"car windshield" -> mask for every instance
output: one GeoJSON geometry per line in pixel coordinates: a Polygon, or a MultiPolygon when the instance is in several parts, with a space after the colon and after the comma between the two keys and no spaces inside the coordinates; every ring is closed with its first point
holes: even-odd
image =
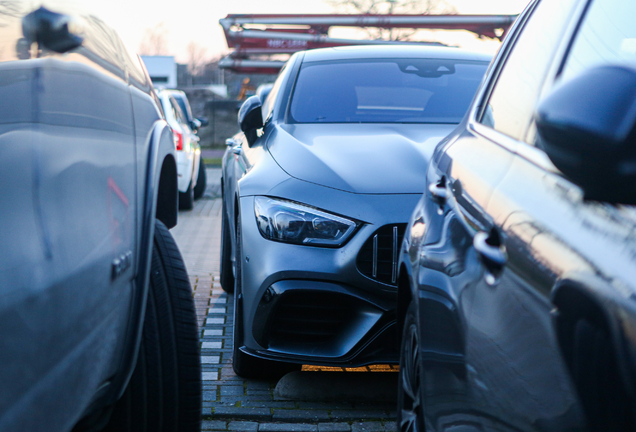
{"type": "Polygon", "coordinates": [[[373,59],[371,60],[318,62],[304,64],[299,73],[290,108],[291,122],[299,123],[460,123],[486,70],[488,63],[443,59],[373,59]]]}

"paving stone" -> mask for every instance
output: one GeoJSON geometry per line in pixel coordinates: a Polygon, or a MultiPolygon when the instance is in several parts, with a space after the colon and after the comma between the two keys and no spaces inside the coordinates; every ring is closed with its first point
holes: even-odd
{"type": "Polygon", "coordinates": [[[266,408],[249,408],[227,407],[222,407],[216,407],[214,411],[214,417],[219,418],[230,418],[234,419],[239,418],[249,420],[271,420],[271,410],[266,408]]]}
{"type": "Polygon", "coordinates": [[[216,400],[217,394],[216,390],[212,391],[203,391],[202,394],[202,400],[205,401],[212,401],[216,400]]]}
{"type": "Polygon", "coordinates": [[[280,410],[274,409],[273,420],[278,421],[284,421],[313,422],[329,420],[329,415],[327,411],[309,410],[280,410]]]}
{"type": "Polygon", "coordinates": [[[379,411],[353,410],[331,410],[331,419],[337,419],[346,421],[349,420],[357,420],[378,419],[382,419],[387,418],[387,414],[383,411],[379,411]]]}
{"type": "Polygon", "coordinates": [[[350,403],[340,402],[336,403],[318,402],[310,402],[298,401],[297,404],[299,409],[322,409],[331,410],[335,409],[342,410],[354,410],[354,405],[350,403]]]}
{"type": "Polygon", "coordinates": [[[269,382],[263,381],[258,381],[248,380],[247,383],[247,388],[250,389],[266,389],[271,390],[272,388],[271,384],[269,382]]]}
{"type": "Polygon", "coordinates": [[[202,372],[202,381],[214,381],[218,380],[218,372],[214,371],[216,372],[202,372]]]}
{"type": "Polygon", "coordinates": [[[385,430],[384,425],[380,422],[354,422],[351,428],[351,432],[384,432],[385,430]]]}
{"type": "Polygon", "coordinates": [[[223,431],[227,430],[227,424],[225,421],[213,420],[204,420],[202,421],[201,430],[204,431],[223,431]]]}
{"type": "Polygon", "coordinates": [[[220,342],[202,342],[201,348],[204,349],[221,349],[222,347],[222,342],[218,341],[220,342]]]}
{"type": "Polygon", "coordinates": [[[272,391],[269,389],[253,389],[247,388],[247,390],[246,394],[249,395],[253,395],[257,396],[262,395],[266,395],[270,397],[271,399],[272,395],[272,391]]]}
{"type": "Polygon", "coordinates": [[[222,336],[223,334],[223,330],[219,329],[205,329],[204,332],[204,337],[207,336],[222,336]]]}
{"type": "Polygon", "coordinates": [[[243,400],[242,406],[247,407],[252,407],[282,409],[295,409],[296,407],[295,402],[289,401],[270,401],[248,400],[243,400]]]}
{"type": "Polygon", "coordinates": [[[217,307],[211,307],[208,312],[210,315],[215,314],[224,314],[226,313],[226,309],[225,308],[217,307]]]}
{"type": "Polygon", "coordinates": [[[351,432],[351,426],[347,423],[318,423],[318,432],[351,432]]]}
{"type": "Polygon", "coordinates": [[[218,324],[225,324],[225,319],[224,317],[220,318],[216,318],[216,317],[214,318],[207,318],[206,322],[206,326],[207,325],[213,324],[211,325],[218,324]]]}
{"type": "Polygon", "coordinates": [[[244,395],[244,387],[241,385],[222,385],[221,388],[221,395],[244,395]]]}
{"type": "Polygon", "coordinates": [[[317,432],[318,430],[317,425],[299,424],[272,423],[266,423],[264,424],[260,424],[258,431],[261,432],[317,432]]]}
{"type": "Polygon", "coordinates": [[[257,422],[233,421],[228,424],[228,431],[249,432],[257,432],[259,426],[257,422]]]}
{"type": "Polygon", "coordinates": [[[397,425],[395,421],[391,422],[384,422],[384,424],[385,432],[396,432],[397,430],[397,425]]]}

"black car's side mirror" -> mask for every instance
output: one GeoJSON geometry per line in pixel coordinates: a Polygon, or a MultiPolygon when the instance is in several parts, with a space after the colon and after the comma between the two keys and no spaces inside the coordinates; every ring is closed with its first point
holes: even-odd
{"type": "Polygon", "coordinates": [[[209,125],[209,121],[207,117],[197,117],[196,120],[198,120],[200,124],[199,128],[200,127],[205,127],[209,125]]]}
{"type": "Polygon", "coordinates": [[[559,87],[540,104],[535,115],[540,144],[557,168],[583,189],[586,199],[615,203],[636,204],[636,70],[619,66],[604,66],[591,69],[559,87]]]}
{"type": "Polygon", "coordinates": [[[257,131],[263,127],[262,111],[260,98],[257,96],[252,96],[246,100],[241,107],[238,114],[238,122],[241,129],[245,134],[249,146],[251,146],[256,140],[258,138],[257,131]]]}

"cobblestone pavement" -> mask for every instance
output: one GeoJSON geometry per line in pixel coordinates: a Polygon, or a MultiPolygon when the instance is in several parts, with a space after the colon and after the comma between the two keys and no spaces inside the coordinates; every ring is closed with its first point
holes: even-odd
{"type": "Polygon", "coordinates": [[[363,380],[365,385],[360,387],[360,395],[350,388],[346,389],[348,397],[345,401],[324,402],[324,398],[305,388],[291,389],[296,398],[290,398],[277,389],[277,382],[248,380],[235,376],[232,367],[233,296],[225,294],[219,283],[219,267],[221,226],[220,169],[207,169],[208,185],[203,198],[196,202],[193,211],[180,212],[178,224],[172,231],[186,263],[194,293],[198,322],[201,333],[201,354],[203,386],[203,431],[324,432],[382,432],[395,430],[395,397],[397,390],[394,386],[397,367],[382,365],[351,369],[304,366],[301,374],[305,378],[302,382],[320,382],[323,389],[326,380],[333,382],[334,388],[363,380]],[[369,388],[386,386],[388,377],[389,386],[384,398],[371,398],[369,388]]]}

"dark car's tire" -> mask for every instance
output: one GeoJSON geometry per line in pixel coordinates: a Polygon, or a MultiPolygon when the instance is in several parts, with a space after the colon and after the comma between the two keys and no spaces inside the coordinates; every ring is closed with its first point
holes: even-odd
{"type": "Polygon", "coordinates": [[[200,159],[199,168],[198,179],[193,191],[193,196],[194,200],[198,200],[202,197],[206,189],[207,183],[206,171],[203,159],[200,159]]]}
{"type": "Polygon", "coordinates": [[[611,343],[611,338],[601,327],[586,319],[579,319],[574,326],[572,375],[588,421],[590,431],[601,431],[624,432],[636,430],[636,426],[630,397],[624,387],[616,360],[616,355],[611,343]]]}
{"type": "Polygon", "coordinates": [[[220,268],[220,281],[222,289],[227,293],[230,294],[234,293],[235,277],[234,279],[233,268],[231,258],[231,235],[229,223],[226,211],[225,205],[222,205],[222,213],[221,224],[222,226],[220,268]]]}
{"type": "Polygon", "coordinates": [[[421,368],[419,355],[420,343],[420,339],[416,313],[416,305],[413,301],[408,309],[407,314],[405,318],[401,345],[399,379],[397,417],[397,430],[401,432],[424,432],[424,427],[423,416],[422,383],[421,368]]]}
{"type": "Polygon", "coordinates": [[[180,252],[170,233],[163,223],[156,221],[148,297],[141,344],[136,366],[125,393],[115,406],[106,430],[114,432],[199,432],[201,425],[201,373],[198,329],[190,284],[180,252]]]}
{"type": "Polygon", "coordinates": [[[240,244],[241,239],[240,234],[240,224],[237,224],[237,235],[236,276],[234,294],[234,318],[233,341],[233,370],[239,376],[251,379],[275,379],[279,378],[287,373],[301,369],[302,365],[274,361],[257,358],[243,352],[239,349],[243,344],[243,320],[242,299],[240,294],[242,278],[240,244]]]}
{"type": "Polygon", "coordinates": [[[194,203],[194,193],[192,185],[192,181],[190,182],[187,189],[184,193],[179,192],[179,210],[192,210],[194,203]]]}

